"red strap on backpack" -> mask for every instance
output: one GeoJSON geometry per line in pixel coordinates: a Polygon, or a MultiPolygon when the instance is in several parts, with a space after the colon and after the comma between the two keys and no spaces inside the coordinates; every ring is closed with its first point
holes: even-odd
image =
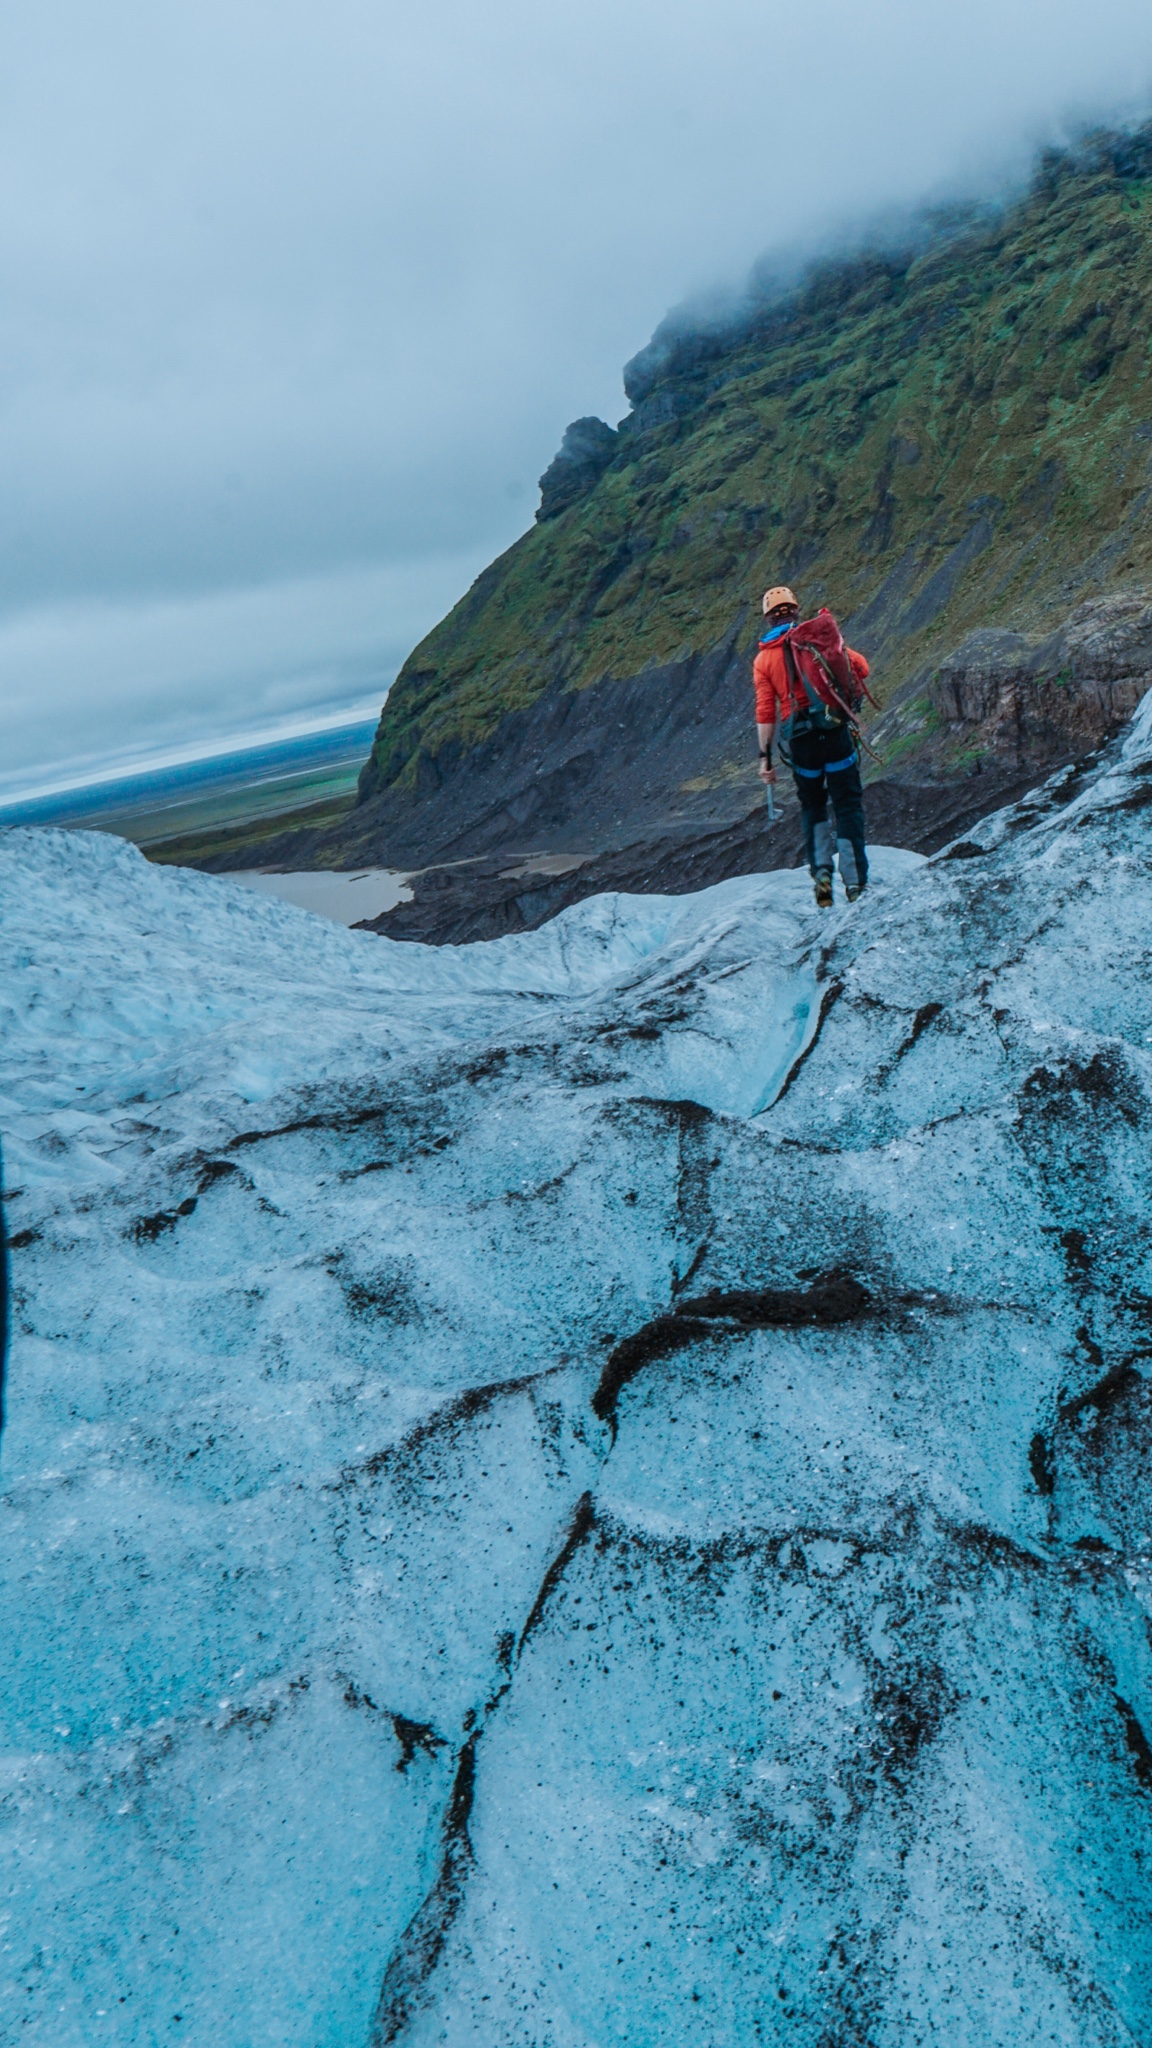
{"type": "Polygon", "coordinates": [[[875,705],[875,700],[856,674],[836,618],[827,607],[822,607],[818,615],[793,627],[787,638],[803,685],[829,708],[838,711],[850,720],[854,720],[865,695],[875,705]]]}

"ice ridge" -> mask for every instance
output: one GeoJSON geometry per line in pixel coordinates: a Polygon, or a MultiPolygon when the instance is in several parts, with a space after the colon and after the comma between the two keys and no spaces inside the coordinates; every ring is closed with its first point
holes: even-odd
{"type": "Polygon", "coordinates": [[[162,871],[95,834],[0,833],[0,1095],[13,1278],[9,1424],[0,1461],[6,1666],[0,1697],[5,1885],[0,2035],[33,2042],[489,2048],[782,2044],[1123,2044],[1152,2029],[1152,1651],[1152,1105],[1148,1003],[1152,730],[1147,702],[1121,746],[1052,782],[929,863],[881,852],[870,898],[818,920],[801,875],[752,876],[689,899],[597,899],[525,938],[437,952],[343,932],[213,878],[162,871]]]}

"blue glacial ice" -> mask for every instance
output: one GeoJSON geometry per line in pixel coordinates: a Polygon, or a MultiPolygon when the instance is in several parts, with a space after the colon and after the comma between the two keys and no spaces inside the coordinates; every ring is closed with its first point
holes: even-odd
{"type": "Polygon", "coordinates": [[[1146,704],[1123,747],[1053,782],[930,862],[880,849],[868,898],[820,918],[798,873],[745,878],[688,898],[596,898],[524,938],[435,950],[343,931],[217,878],[156,868],[108,837],[35,830],[0,833],[0,1110],[15,1304],[2,1482],[0,2038],[48,2048],[212,2042],[214,2048],[556,2048],[1125,2045],[1152,2040],[1152,1007],[1152,712],[1146,704]]]}

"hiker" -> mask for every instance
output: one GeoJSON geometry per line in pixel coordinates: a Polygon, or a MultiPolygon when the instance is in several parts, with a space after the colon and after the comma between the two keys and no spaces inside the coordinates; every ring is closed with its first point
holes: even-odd
{"type": "Polygon", "coordinates": [[[794,630],[800,626],[799,605],[791,589],[778,585],[765,592],[762,607],[767,625],[753,666],[761,779],[770,786],[777,782],[771,752],[778,727],[787,727],[787,763],[791,766],[802,811],[806,851],[818,907],[831,907],[834,851],[838,851],[841,878],[849,901],[855,901],[866,886],[868,873],[860,769],[851,714],[870,669],[865,657],[843,645],[831,614],[824,610],[803,629],[825,632],[847,658],[855,685],[848,686],[846,702],[826,690],[819,671],[804,655],[805,641],[796,634],[800,649],[793,645],[794,630]],[[827,817],[827,797],[831,794],[836,824],[835,842],[827,817]],[[804,679],[809,671],[818,679],[820,692],[804,679]]]}

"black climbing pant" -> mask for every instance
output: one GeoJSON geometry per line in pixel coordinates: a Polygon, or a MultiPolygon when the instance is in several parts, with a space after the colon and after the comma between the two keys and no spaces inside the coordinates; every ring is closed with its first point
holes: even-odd
{"type": "Polygon", "coordinates": [[[792,769],[802,809],[806,852],[811,873],[833,872],[834,852],[838,852],[841,878],[847,888],[863,888],[868,872],[859,759],[847,724],[826,730],[798,717],[788,740],[792,769]],[[835,840],[827,815],[830,794],[835,818],[835,840]]]}

